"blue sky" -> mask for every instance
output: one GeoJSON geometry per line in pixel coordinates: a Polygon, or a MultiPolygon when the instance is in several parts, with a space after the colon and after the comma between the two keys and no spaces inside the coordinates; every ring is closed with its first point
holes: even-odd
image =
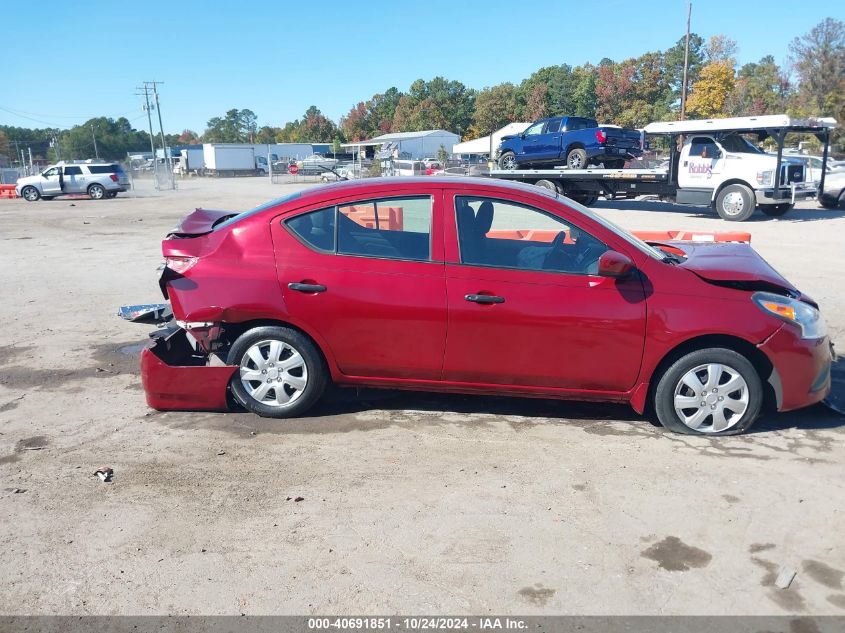
{"type": "MultiPolygon", "coordinates": [[[[204,0],[124,2],[48,0],[44,2],[9,2],[3,8],[3,24],[32,26],[4,28],[4,82],[0,94],[0,124],[28,127],[69,127],[94,116],[128,117],[137,129],[147,125],[135,88],[144,80],[159,80],[165,131],[175,133],[187,127],[201,133],[207,120],[232,108],[252,108],[261,124],[278,125],[300,116],[312,103],[335,121],[355,104],[393,85],[404,91],[416,79],[441,75],[478,89],[504,81],[519,82],[539,67],[563,63],[576,65],[608,57],[617,60],[672,46],[685,32],[686,0],[603,0],[599,2],[464,0],[313,0],[263,3],[204,0]]],[[[774,0],[693,0],[692,30],[706,38],[719,32],[738,40],[740,64],[772,54],[779,63],[787,62],[789,42],[829,16],[845,20],[845,3],[774,0]]]]}

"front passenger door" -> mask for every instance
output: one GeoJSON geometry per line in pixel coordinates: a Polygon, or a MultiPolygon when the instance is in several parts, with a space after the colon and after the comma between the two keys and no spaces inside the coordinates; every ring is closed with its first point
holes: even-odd
{"type": "Polygon", "coordinates": [[[454,192],[455,217],[457,234],[457,261],[446,261],[448,331],[443,377],[447,381],[577,390],[624,391],[633,387],[639,372],[645,334],[646,304],[642,283],[636,275],[622,280],[596,276],[599,257],[608,248],[601,240],[554,213],[520,202],[454,192]]]}

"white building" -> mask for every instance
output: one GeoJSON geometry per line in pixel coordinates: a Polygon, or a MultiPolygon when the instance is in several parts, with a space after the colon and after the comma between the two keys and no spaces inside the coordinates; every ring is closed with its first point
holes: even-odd
{"type": "MultiPolygon", "coordinates": [[[[491,147],[490,134],[483,137],[459,143],[453,146],[453,154],[465,157],[483,155],[489,155],[491,151],[491,147]]],[[[520,134],[532,124],[525,122],[512,122],[492,134],[492,150],[494,154],[504,136],[520,134]]]]}
{"type": "Polygon", "coordinates": [[[390,158],[417,159],[436,156],[441,147],[451,154],[453,146],[461,141],[459,135],[443,130],[426,130],[424,131],[393,133],[385,134],[365,141],[346,143],[341,146],[355,153],[366,152],[366,148],[375,148],[375,158],[390,158]]]}

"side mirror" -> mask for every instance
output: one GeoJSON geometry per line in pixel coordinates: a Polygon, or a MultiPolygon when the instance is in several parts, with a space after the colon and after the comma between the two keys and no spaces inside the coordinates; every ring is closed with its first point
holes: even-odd
{"type": "Polygon", "coordinates": [[[600,256],[598,263],[598,275],[603,277],[620,278],[628,277],[634,269],[634,265],[631,259],[625,255],[616,251],[608,250],[600,256]]]}

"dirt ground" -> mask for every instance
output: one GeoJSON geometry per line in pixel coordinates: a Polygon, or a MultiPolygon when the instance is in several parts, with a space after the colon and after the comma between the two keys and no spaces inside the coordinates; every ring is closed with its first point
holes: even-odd
{"type": "MultiPolygon", "coordinates": [[[[845,614],[845,444],[845,419],[822,406],[762,419],[748,436],[708,440],[668,434],[623,407],[532,400],[370,392],[335,397],[321,404],[313,417],[285,422],[263,420],[249,414],[159,413],[146,408],[138,372],[138,353],[150,328],[123,322],[114,315],[119,304],[160,301],[156,272],[162,235],[193,207],[244,209],[291,191],[297,185],[272,185],[262,178],[183,182],[177,192],[159,193],[143,182],[135,193],[112,200],[0,201],[0,605],[2,614],[390,614],[729,614],[845,614]],[[774,587],[781,566],[798,572],[788,590],[774,587]],[[100,465],[115,468],[114,482],[106,485],[91,473],[100,465]]],[[[627,228],[749,230],[755,247],[778,269],[821,304],[840,349],[845,348],[845,212],[821,210],[812,201],[779,220],[759,216],[741,225],[725,223],[714,215],[652,202],[599,202],[596,209],[627,228]]]]}

